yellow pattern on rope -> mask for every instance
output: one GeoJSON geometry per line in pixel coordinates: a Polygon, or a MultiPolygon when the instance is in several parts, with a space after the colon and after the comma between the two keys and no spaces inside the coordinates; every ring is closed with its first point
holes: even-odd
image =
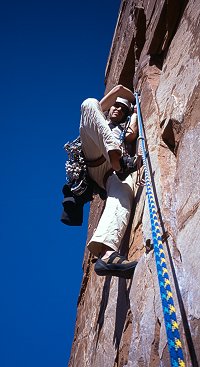
{"type": "Polygon", "coordinates": [[[176,351],[178,348],[182,348],[182,344],[180,340],[181,339],[175,339],[175,341],[176,351]]]}
{"type": "Polygon", "coordinates": [[[185,367],[185,365],[184,361],[179,358],[178,360],[179,364],[179,367],[185,367]]]}
{"type": "MultiPolygon", "coordinates": [[[[177,322],[173,320],[172,323],[172,330],[175,331],[173,330],[178,329],[178,323],[177,322]]],[[[177,338],[176,340],[178,340],[177,338]]]]}
{"type": "Polygon", "coordinates": [[[161,264],[166,263],[166,262],[165,258],[161,258],[160,262],[161,260],[161,264]]]}
{"type": "Polygon", "coordinates": [[[166,288],[167,285],[170,285],[170,283],[169,279],[165,279],[164,287],[166,288]]]}
{"type": "Polygon", "coordinates": [[[168,275],[168,272],[166,268],[164,268],[162,269],[163,273],[162,271],[162,276],[164,276],[166,272],[168,275]]]}
{"type": "Polygon", "coordinates": [[[167,291],[167,299],[168,301],[171,297],[172,299],[172,292],[171,291],[167,291]]]}
{"type": "Polygon", "coordinates": [[[174,306],[172,305],[168,306],[170,307],[170,313],[171,315],[174,311],[175,314],[176,311],[174,306]]]}

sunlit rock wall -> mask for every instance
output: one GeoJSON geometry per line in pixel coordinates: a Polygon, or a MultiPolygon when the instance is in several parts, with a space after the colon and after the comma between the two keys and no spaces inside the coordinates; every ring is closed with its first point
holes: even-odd
{"type": "MultiPolygon", "coordinates": [[[[105,82],[107,92],[115,85],[121,83],[141,92],[141,105],[148,149],[148,161],[161,229],[165,254],[174,298],[186,367],[197,367],[200,362],[200,245],[199,237],[200,227],[200,96],[200,5],[199,0],[159,0],[123,0],[121,5],[106,70],[105,82]]],[[[83,265],[84,274],[78,302],[77,319],[69,367],[170,367],[170,362],[153,250],[149,246],[151,238],[148,207],[144,187],[138,185],[135,189],[135,197],[130,223],[122,245],[129,249],[128,254],[130,260],[139,260],[133,279],[129,280],[96,276],[93,270],[93,259],[86,250],[83,265]]],[[[103,207],[103,203],[97,197],[91,205],[88,240],[96,227],[103,207]]]]}

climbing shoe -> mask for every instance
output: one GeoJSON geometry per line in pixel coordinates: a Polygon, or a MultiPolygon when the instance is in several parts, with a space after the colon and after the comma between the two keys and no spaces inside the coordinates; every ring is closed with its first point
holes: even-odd
{"type": "Polygon", "coordinates": [[[132,157],[128,155],[124,156],[123,155],[120,159],[121,170],[117,172],[122,173],[129,173],[129,174],[135,171],[136,169],[137,161],[137,157],[136,155],[132,157]]]}
{"type": "Polygon", "coordinates": [[[105,276],[107,275],[119,277],[129,279],[133,276],[137,263],[136,261],[130,262],[123,256],[122,256],[117,252],[113,252],[108,259],[104,260],[103,260],[99,258],[96,262],[94,269],[97,275],[101,276],[105,276]]]}

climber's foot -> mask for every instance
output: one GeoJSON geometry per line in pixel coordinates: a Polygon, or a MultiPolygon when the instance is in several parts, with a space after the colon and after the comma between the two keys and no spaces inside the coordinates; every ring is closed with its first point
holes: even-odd
{"type": "Polygon", "coordinates": [[[94,269],[97,275],[101,276],[105,276],[107,275],[120,277],[124,278],[129,279],[133,276],[137,262],[135,261],[131,262],[127,260],[124,256],[122,256],[117,252],[113,252],[108,258],[108,259],[103,260],[99,258],[96,262],[94,269]]]}

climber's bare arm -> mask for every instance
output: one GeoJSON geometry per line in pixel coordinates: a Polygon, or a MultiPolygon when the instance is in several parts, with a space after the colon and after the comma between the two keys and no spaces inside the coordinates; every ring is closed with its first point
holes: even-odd
{"type": "Polygon", "coordinates": [[[130,143],[134,141],[135,140],[136,140],[138,134],[138,130],[137,115],[138,114],[134,113],[131,116],[131,120],[130,125],[126,134],[125,140],[130,143]]]}
{"type": "Polygon", "coordinates": [[[122,85],[117,85],[106,95],[101,99],[100,104],[103,111],[104,112],[109,110],[111,106],[112,106],[115,104],[117,97],[119,97],[124,98],[128,100],[132,103],[134,103],[135,99],[133,92],[129,89],[125,87],[122,85]]]}

